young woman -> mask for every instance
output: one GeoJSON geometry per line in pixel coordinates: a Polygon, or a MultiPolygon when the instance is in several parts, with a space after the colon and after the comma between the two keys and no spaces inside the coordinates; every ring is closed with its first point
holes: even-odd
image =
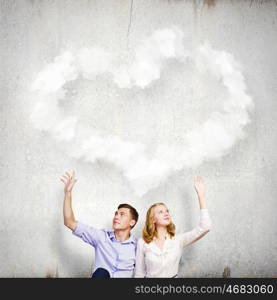
{"type": "Polygon", "coordinates": [[[163,203],[158,203],[154,204],[148,209],[145,224],[143,231],[143,237],[139,239],[137,247],[136,258],[135,277],[149,277],[153,278],[158,277],[177,277],[179,262],[181,258],[183,248],[197,241],[210,231],[211,223],[204,195],[204,183],[201,177],[197,176],[194,182],[194,186],[198,197],[200,208],[200,221],[198,225],[190,231],[180,234],[175,235],[175,226],[171,219],[168,209],[163,203]]]}

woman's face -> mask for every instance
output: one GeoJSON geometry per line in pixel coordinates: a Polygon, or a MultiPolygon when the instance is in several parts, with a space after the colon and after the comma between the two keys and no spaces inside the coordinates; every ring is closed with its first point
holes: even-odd
{"type": "Polygon", "coordinates": [[[154,217],[153,219],[156,226],[166,226],[170,224],[171,223],[171,219],[168,208],[164,205],[159,205],[155,207],[154,206],[153,217],[154,217]]]}

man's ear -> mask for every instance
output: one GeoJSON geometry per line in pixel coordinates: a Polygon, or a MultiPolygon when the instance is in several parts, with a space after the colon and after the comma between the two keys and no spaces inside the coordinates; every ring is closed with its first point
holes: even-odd
{"type": "Polygon", "coordinates": [[[130,222],[130,226],[133,227],[136,223],[136,221],[135,220],[131,220],[130,222]]]}

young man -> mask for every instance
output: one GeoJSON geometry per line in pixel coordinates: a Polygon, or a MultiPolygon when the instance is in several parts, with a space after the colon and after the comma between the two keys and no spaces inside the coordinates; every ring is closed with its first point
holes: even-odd
{"type": "Polygon", "coordinates": [[[113,219],[113,231],[109,231],[102,229],[100,230],[87,225],[76,220],[72,208],[72,189],[77,180],[75,176],[74,170],[71,174],[67,172],[59,179],[65,184],[64,191],[65,195],[64,200],[63,212],[64,218],[64,225],[71,229],[73,234],[81,238],[84,242],[88,243],[95,248],[95,265],[92,277],[132,277],[135,265],[136,249],[137,240],[131,235],[131,230],[135,225],[138,219],[138,214],[135,208],[128,204],[123,204],[119,205],[113,219]]]}

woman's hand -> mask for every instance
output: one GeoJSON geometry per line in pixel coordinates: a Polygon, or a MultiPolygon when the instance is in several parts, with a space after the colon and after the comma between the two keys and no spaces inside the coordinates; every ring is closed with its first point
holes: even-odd
{"type": "Polygon", "coordinates": [[[200,208],[206,208],[206,204],[205,197],[204,181],[202,177],[198,176],[197,175],[194,179],[194,186],[197,193],[200,206],[200,208]]]}
{"type": "Polygon", "coordinates": [[[71,193],[72,190],[75,183],[76,183],[77,179],[76,177],[75,179],[75,171],[73,170],[71,175],[69,172],[65,172],[65,173],[60,179],[65,185],[64,190],[65,195],[67,193],[71,193]]]}
{"type": "Polygon", "coordinates": [[[197,175],[194,179],[194,186],[196,191],[199,196],[204,196],[204,181],[202,177],[198,176],[197,175]]]}

